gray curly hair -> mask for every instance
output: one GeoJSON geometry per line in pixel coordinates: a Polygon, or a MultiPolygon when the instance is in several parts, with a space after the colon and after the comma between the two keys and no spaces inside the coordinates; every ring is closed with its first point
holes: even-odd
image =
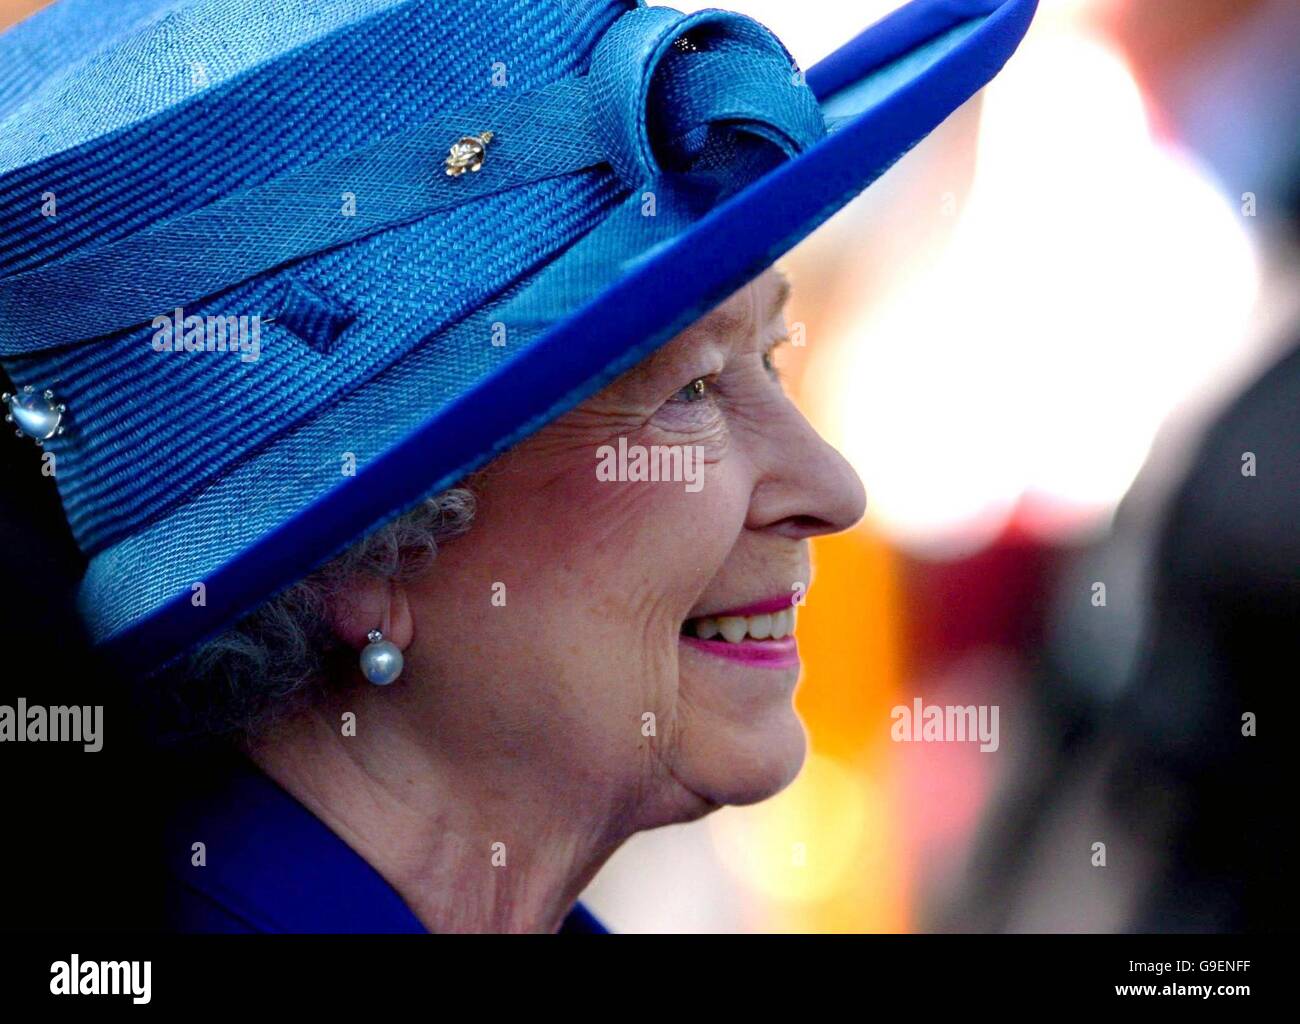
{"type": "Polygon", "coordinates": [[[205,643],[167,671],[173,682],[162,687],[170,705],[159,709],[163,733],[171,739],[254,739],[350,677],[357,653],[341,643],[332,630],[328,614],[330,603],[346,593],[359,574],[398,581],[424,574],[441,544],[467,531],[475,511],[474,493],[461,485],[431,498],[373,533],[205,643]]]}

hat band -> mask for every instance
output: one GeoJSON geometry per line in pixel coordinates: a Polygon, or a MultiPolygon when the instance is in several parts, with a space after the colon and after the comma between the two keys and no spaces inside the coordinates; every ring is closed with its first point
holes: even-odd
{"type": "Polygon", "coordinates": [[[103,337],[147,323],[163,311],[210,296],[285,264],[489,195],[606,162],[630,189],[655,180],[666,172],[701,170],[711,177],[729,171],[734,185],[749,180],[764,167],[753,159],[753,142],[789,157],[821,137],[825,129],[816,101],[776,37],[752,19],[719,10],[687,15],[669,8],[635,8],[617,19],[594,50],[590,73],[502,100],[449,112],[362,149],[315,163],[156,224],[127,237],[0,280],[0,356],[23,355],[103,337]],[[438,161],[457,138],[487,130],[494,134],[484,173],[445,176],[438,161]],[[340,215],[340,196],[349,192],[358,197],[353,216],[340,215]],[[751,140],[737,149],[737,133],[751,140]]]}
{"type": "Polygon", "coordinates": [[[147,323],[164,310],[209,296],[275,267],[512,188],[598,164],[606,159],[588,118],[575,118],[572,111],[586,107],[586,79],[570,79],[496,102],[442,114],[363,149],[323,160],[149,227],[121,240],[0,280],[0,356],[19,355],[101,337],[147,323]],[[494,132],[487,172],[450,177],[442,172],[442,159],[456,139],[488,128],[494,132]],[[356,195],[355,216],[339,213],[343,193],[356,195]]]}

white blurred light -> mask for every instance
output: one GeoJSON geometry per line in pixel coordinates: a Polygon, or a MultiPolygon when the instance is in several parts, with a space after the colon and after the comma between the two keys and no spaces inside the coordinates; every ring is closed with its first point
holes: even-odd
{"type": "Polygon", "coordinates": [[[1161,422],[1195,387],[1239,357],[1258,282],[1256,264],[1239,214],[1189,159],[1153,140],[1137,85],[1122,60],[1100,45],[1077,35],[1055,33],[1026,46],[986,91],[974,182],[949,244],[933,263],[879,307],[859,315],[857,336],[810,368],[810,387],[836,410],[825,426],[865,480],[875,522],[904,545],[944,557],[978,549],[995,536],[1022,497],[1057,512],[1026,523],[1031,529],[1091,528],[1106,520],[1134,478],[1161,422]]]}

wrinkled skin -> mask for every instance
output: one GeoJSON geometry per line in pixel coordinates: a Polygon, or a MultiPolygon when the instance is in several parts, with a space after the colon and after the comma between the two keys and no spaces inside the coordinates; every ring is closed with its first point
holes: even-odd
{"type": "Polygon", "coordinates": [[[429,572],[410,584],[361,580],[334,612],[335,630],[358,651],[378,622],[405,652],[404,674],[390,687],[357,683],[331,704],[295,719],[252,752],[257,761],[381,871],[430,930],[554,930],[593,874],[621,842],[639,830],[695,819],[721,805],[758,802],[793,780],[805,755],[805,735],[791,704],[799,667],[753,667],[701,652],[680,640],[683,621],[792,591],[809,581],[808,537],[849,528],[865,511],[864,489],[849,465],[816,434],[785,394],[774,368],[773,345],[784,336],[784,278],[769,270],[623,376],[498,459],[469,482],[479,506],[470,531],[444,546],[429,572]],[[692,492],[681,481],[598,480],[597,450],[623,436],[629,445],[698,445],[704,455],[703,486],[692,492]],[[347,710],[357,714],[357,736],[340,736],[339,716],[347,710]]]}

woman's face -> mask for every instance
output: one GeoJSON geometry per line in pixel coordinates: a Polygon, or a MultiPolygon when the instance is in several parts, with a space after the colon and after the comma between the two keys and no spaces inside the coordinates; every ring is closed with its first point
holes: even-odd
{"type": "Polygon", "coordinates": [[[782,633],[791,603],[809,582],[808,537],[852,526],[865,510],[863,486],[843,458],[819,438],[786,396],[772,365],[772,348],[784,335],[785,279],[769,270],[630,372],[499,459],[470,483],[480,501],[470,532],[444,546],[430,574],[407,589],[413,623],[401,713],[448,772],[519,797],[543,799],[557,814],[593,812],[629,831],[696,817],[720,804],[752,802],[773,794],[792,780],[802,763],[806,739],[791,702],[800,667],[792,639],[738,639],[741,630],[782,633]],[[699,621],[757,605],[788,610],[713,626],[699,621]],[[639,456],[655,456],[656,473],[637,474],[639,456]]]}

